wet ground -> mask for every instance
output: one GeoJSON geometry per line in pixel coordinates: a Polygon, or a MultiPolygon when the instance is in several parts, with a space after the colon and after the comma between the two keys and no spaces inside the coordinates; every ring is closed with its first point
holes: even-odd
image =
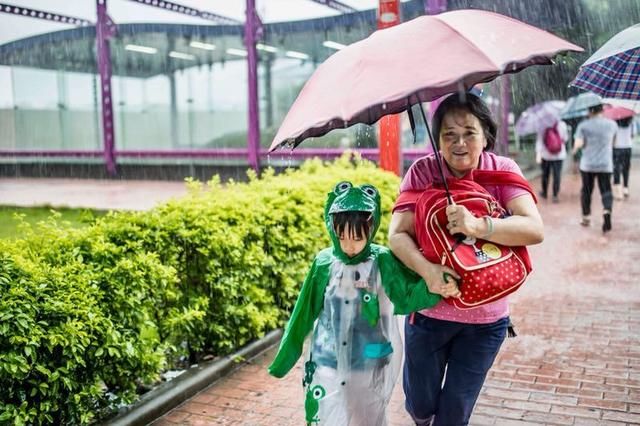
{"type": "Polygon", "coordinates": [[[184,182],[146,181],[127,180],[129,181],[81,179],[0,178],[0,204],[4,205],[25,207],[46,205],[54,207],[89,208],[104,210],[145,210],[153,207],[158,203],[186,194],[187,190],[184,182]]]}
{"type": "MultiPolygon", "coordinates": [[[[622,425],[640,424],[640,264],[640,161],[635,160],[632,172],[631,198],[614,203],[612,232],[603,237],[601,230],[601,205],[598,191],[594,193],[592,227],[580,227],[579,175],[565,174],[559,204],[542,200],[539,206],[545,222],[545,242],[530,249],[535,270],[530,280],[512,299],[512,318],[517,327],[518,337],[506,341],[488,377],[471,420],[471,425],[622,425]]],[[[155,422],[153,426],[182,425],[299,425],[304,423],[299,366],[284,379],[278,380],[267,375],[265,367],[273,357],[273,349],[251,361],[155,422]]],[[[30,179],[0,179],[0,203],[18,205],[50,204],[77,207],[143,209],[185,192],[183,183],[86,181],[30,179]]],[[[404,411],[401,387],[397,385],[389,411],[392,425],[412,425],[404,411]]]]}
{"type": "MultiPolygon", "coordinates": [[[[592,227],[580,227],[579,175],[565,174],[559,204],[542,200],[539,206],[545,221],[545,242],[531,249],[535,271],[528,283],[512,298],[512,317],[517,327],[518,337],[506,341],[487,379],[471,420],[471,425],[623,425],[640,424],[640,279],[640,163],[635,161],[631,182],[636,183],[628,200],[614,203],[613,230],[604,237],[601,231],[601,205],[598,191],[594,194],[592,227]]],[[[153,426],[185,425],[302,425],[304,419],[300,381],[302,374],[299,365],[283,380],[271,378],[264,369],[275,353],[271,350],[253,360],[155,422],[153,426]]],[[[404,411],[402,389],[397,385],[390,408],[390,423],[397,426],[413,424],[404,411]]]]}

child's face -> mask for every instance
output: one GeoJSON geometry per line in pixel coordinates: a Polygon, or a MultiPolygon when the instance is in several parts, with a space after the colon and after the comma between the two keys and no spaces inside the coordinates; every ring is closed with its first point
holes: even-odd
{"type": "Polygon", "coordinates": [[[365,238],[361,237],[357,237],[356,234],[352,228],[351,225],[347,224],[342,234],[338,235],[341,249],[343,253],[344,253],[350,258],[354,257],[364,250],[367,242],[365,238]]]}

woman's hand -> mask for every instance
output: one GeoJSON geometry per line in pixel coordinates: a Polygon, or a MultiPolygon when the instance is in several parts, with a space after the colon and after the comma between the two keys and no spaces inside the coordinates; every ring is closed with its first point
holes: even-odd
{"type": "Polygon", "coordinates": [[[440,295],[444,297],[459,297],[460,293],[455,279],[459,279],[458,274],[450,268],[429,262],[423,255],[419,249],[415,241],[415,217],[413,211],[407,211],[403,212],[394,212],[389,226],[389,245],[393,253],[408,267],[420,275],[426,281],[428,289],[431,293],[440,295]],[[454,278],[445,279],[444,274],[448,274],[454,278]]]}
{"type": "Polygon", "coordinates": [[[426,282],[429,290],[432,293],[440,295],[445,298],[450,297],[458,298],[461,294],[456,280],[460,279],[459,275],[449,267],[436,264],[431,264],[431,266],[426,273],[422,276],[426,282]]]}
{"type": "Polygon", "coordinates": [[[460,233],[470,237],[479,237],[487,234],[486,224],[484,219],[475,217],[465,206],[453,204],[446,207],[446,212],[448,221],[447,228],[450,234],[460,233]]]}

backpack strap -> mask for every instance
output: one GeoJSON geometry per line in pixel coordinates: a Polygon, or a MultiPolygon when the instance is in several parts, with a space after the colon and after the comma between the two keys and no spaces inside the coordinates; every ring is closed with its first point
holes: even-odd
{"type": "Polygon", "coordinates": [[[517,173],[509,171],[476,170],[474,170],[472,174],[472,180],[484,187],[485,186],[498,186],[509,185],[516,186],[529,192],[532,196],[535,203],[538,202],[535,192],[527,180],[517,173]]]}

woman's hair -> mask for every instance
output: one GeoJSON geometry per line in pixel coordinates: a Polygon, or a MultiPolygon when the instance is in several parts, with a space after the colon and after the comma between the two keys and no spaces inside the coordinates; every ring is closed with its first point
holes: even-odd
{"type": "Polygon", "coordinates": [[[333,224],[336,235],[340,236],[344,232],[348,229],[350,230],[354,237],[366,239],[368,238],[371,230],[373,220],[371,212],[355,211],[346,211],[333,214],[333,224]]]}
{"type": "Polygon", "coordinates": [[[599,113],[603,111],[603,105],[601,104],[597,104],[599,105],[594,105],[588,108],[588,112],[591,114],[595,114],[599,113]]]}
{"type": "Polygon", "coordinates": [[[490,111],[486,104],[476,95],[471,93],[461,93],[451,95],[444,99],[440,104],[434,114],[432,121],[433,135],[439,149],[440,133],[444,116],[449,112],[457,110],[466,111],[474,115],[480,122],[487,144],[485,150],[492,150],[495,144],[497,132],[497,126],[491,115],[490,111]]]}
{"type": "Polygon", "coordinates": [[[616,121],[617,125],[623,128],[626,128],[630,126],[633,120],[633,117],[629,117],[617,120],[616,121]]]}

